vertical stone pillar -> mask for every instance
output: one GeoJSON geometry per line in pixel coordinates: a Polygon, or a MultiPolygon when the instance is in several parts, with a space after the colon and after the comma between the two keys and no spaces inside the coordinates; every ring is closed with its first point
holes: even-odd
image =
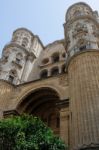
{"type": "Polygon", "coordinates": [[[72,59],[69,64],[68,69],[69,78],[70,98],[70,102],[71,120],[71,136],[71,150],[85,149],[92,150],[95,146],[95,150],[98,149],[99,149],[99,53],[98,49],[96,52],[95,50],[93,51],[85,52],[78,55],[73,58],[72,59]]]}
{"type": "Polygon", "coordinates": [[[69,145],[69,112],[68,108],[61,108],[60,113],[60,136],[64,141],[66,145],[69,145]]]}
{"type": "Polygon", "coordinates": [[[98,15],[96,18],[93,11],[86,3],[80,2],[69,7],[66,14],[66,23],[64,24],[65,38],[65,48],[68,56],[67,59],[67,68],[69,84],[70,112],[70,142],[71,150],[84,150],[82,149],[89,150],[95,148],[95,150],[98,148],[99,150],[99,51],[97,48],[98,46],[97,41],[99,41],[99,36],[97,36],[97,35],[99,28],[98,15]]]}
{"type": "Polygon", "coordinates": [[[69,143],[69,99],[64,99],[66,100],[62,100],[57,103],[57,106],[59,110],[60,114],[60,136],[62,140],[63,138],[63,140],[68,147],[69,143]]]}

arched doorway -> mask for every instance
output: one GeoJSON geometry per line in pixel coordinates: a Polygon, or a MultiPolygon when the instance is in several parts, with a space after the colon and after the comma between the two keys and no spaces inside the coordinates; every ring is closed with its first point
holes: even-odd
{"type": "Polygon", "coordinates": [[[48,126],[52,128],[52,129],[56,135],[59,135],[60,129],[60,117],[59,110],[56,106],[56,103],[60,100],[59,96],[57,92],[51,88],[39,88],[41,89],[37,89],[28,94],[21,102],[17,108],[18,112],[23,113],[32,114],[33,116],[37,116],[41,118],[48,126]]]}

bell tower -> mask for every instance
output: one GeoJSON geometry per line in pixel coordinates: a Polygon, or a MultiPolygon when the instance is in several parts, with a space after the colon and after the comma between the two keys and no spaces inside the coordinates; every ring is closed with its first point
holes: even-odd
{"type": "Polygon", "coordinates": [[[69,8],[66,14],[66,23],[64,24],[65,38],[65,46],[68,57],[67,58],[67,68],[69,84],[70,102],[70,142],[71,150],[98,150],[99,148],[99,68],[99,26],[98,15],[96,11],[95,12],[86,4],[82,2],[73,5],[69,8]]]}
{"type": "Polygon", "coordinates": [[[2,57],[0,63],[0,79],[6,80],[12,84],[14,84],[16,85],[27,81],[27,79],[30,73],[33,68],[34,63],[37,58],[38,58],[40,53],[43,48],[43,46],[41,42],[40,41],[39,37],[33,34],[32,32],[25,28],[19,28],[13,32],[13,35],[11,41],[6,45],[5,46],[2,53],[2,57]]]}

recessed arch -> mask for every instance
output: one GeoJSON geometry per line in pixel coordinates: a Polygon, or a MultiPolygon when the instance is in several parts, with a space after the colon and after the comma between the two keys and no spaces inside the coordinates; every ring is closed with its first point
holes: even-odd
{"type": "Polygon", "coordinates": [[[58,135],[59,133],[59,127],[61,126],[57,125],[58,123],[58,121],[59,117],[57,120],[57,116],[59,116],[59,109],[58,109],[56,104],[60,99],[59,94],[54,89],[47,87],[41,87],[43,88],[39,88],[29,93],[28,94],[28,95],[24,97],[20,103],[19,103],[17,107],[17,111],[21,114],[23,113],[32,114],[32,115],[40,117],[45,123],[53,129],[54,133],[58,135]],[[48,117],[51,116],[50,118],[48,117]],[[53,121],[54,119],[54,123],[53,121]],[[49,123],[50,121],[50,125],[49,123]]]}
{"type": "MultiPolygon", "coordinates": [[[[47,94],[46,93],[45,91],[49,91],[49,94],[53,95],[52,94],[56,95],[58,99],[61,99],[61,95],[60,94],[58,90],[57,92],[57,89],[50,87],[39,87],[41,88],[37,88],[32,90],[32,89],[22,97],[21,97],[19,102],[16,107],[17,111],[18,109],[20,113],[21,112],[22,112],[24,111],[20,111],[19,109],[22,104],[23,107],[23,102],[25,102],[26,98],[29,98],[33,93],[33,96],[36,92],[37,93],[41,92],[41,96],[42,94],[43,96],[47,94]],[[44,91],[43,95],[42,92],[42,91],[44,91]]],[[[35,96],[36,96],[36,95],[35,94],[35,96]]],[[[29,102],[29,101],[28,100],[28,102],[29,102]]]]}
{"type": "Polygon", "coordinates": [[[60,52],[56,52],[54,53],[53,53],[51,57],[52,59],[52,63],[54,63],[59,62],[59,58],[60,60],[59,56],[60,58],[59,53],[60,52]]]}

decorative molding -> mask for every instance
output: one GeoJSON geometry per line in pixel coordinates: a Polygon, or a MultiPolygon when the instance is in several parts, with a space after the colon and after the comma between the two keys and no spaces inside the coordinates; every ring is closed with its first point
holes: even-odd
{"type": "Polygon", "coordinates": [[[56,103],[56,106],[61,109],[62,108],[70,106],[69,105],[69,99],[64,99],[66,100],[61,100],[56,103]]]}
{"type": "Polygon", "coordinates": [[[19,115],[19,113],[15,110],[10,110],[6,111],[3,111],[3,115],[5,119],[6,118],[13,115],[14,116],[19,115]]]}

